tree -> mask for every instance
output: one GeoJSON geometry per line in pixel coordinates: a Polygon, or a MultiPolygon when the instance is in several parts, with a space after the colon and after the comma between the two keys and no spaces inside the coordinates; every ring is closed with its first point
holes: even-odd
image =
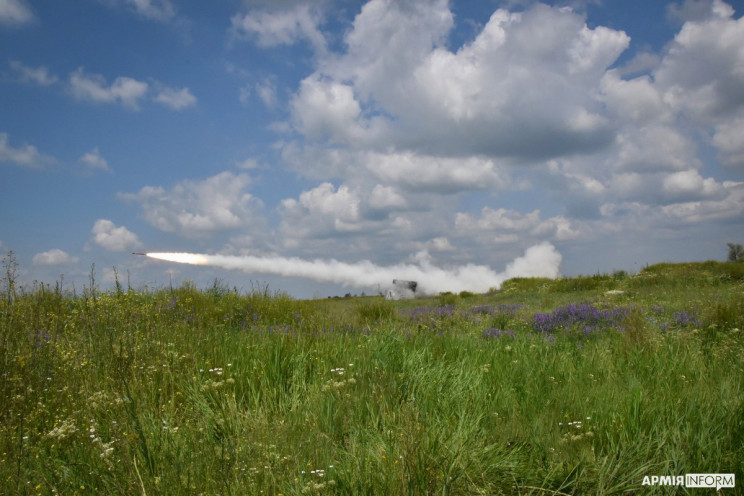
{"type": "Polygon", "coordinates": [[[744,248],[741,244],[729,243],[727,243],[729,250],[728,256],[728,260],[733,262],[738,261],[744,261],[744,248]]]}

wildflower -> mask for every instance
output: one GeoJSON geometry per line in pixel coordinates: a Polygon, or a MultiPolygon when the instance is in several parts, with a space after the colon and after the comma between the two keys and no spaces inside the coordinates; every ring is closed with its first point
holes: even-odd
{"type": "Polygon", "coordinates": [[[494,328],[488,328],[480,335],[484,338],[493,338],[508,337],[515,340],[515,332],[512,330],[502,330],[494,328]]]}
{"type": "Polygon", "coordinates": [[[77,430],[73,419],[68,418],[49,432],[46,436],[49,438],[54,439],[60,441],[74,434],[77,430]]]}

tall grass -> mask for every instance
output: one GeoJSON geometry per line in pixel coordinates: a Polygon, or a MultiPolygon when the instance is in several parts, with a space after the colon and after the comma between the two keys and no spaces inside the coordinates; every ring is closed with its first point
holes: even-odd
{"type": "Polygon", "coordinates": [[[740,278],[726,276],[726,267],[668,266],[629,276],[594,276],[576,281],[514,280],[497,293],[394,302],[373,298],[303,302],[263,290],[241,295],[216,283],[202,292],[189,283],[177,289],[151,292],[86,290],[79,297],[41,284],[26,290],[6,288],[0,307],[0,483],[5,494],[626,494],[652,490],[641,485],[644,476],[714,472],[744,474],[744,340],[741,333],[744,302],[740,278]],[[695,285],[694,292],[668,274],[682,274],[695,285]]]}

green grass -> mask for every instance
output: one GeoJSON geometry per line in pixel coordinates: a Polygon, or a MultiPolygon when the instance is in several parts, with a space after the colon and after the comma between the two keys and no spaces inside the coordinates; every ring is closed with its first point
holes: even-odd
{"type": "MultiPolygon", "coordinates": [[[[139,292],[122,290],[71,295],[42,284],[22,291],[10,284],[0,298],[0,488],[4,494],[454,494],[460,495],[663,494],[661,489],[640,486],[644,476],[695,473],[735,473],[740,486],[744,472],[744,285],[740,264],[707,262],[696,264],[660,264],[633,276],[622,273],[560,279],[514,279],[489,295],[464,294],[395,302],[374,297],[301,302],[263,289],[244,296],[215,285],[201,292],[189,284],[171,291],[139,292]],[[619,321],[559,318],[579,304],[597,314],[621,310],[619,321]],[[547,334],[536,331],[536,314],[552,316],[560,325],[547,334]]],[[[685,488],[669,488],[667,495],[683,492],[685,488]]]]}

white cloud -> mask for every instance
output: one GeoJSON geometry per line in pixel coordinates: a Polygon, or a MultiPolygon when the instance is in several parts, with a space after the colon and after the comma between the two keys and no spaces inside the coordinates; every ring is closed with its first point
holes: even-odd
{"type": "Polygon", "coordinates": [[[108,251],[113,251],[120,252],[140,248],[143,246],[136,235],[123,226],[116,226],[112,221],[104,219],[98,219],[94,224],[91,232],[95,243],[108,251]]]}
{"type": "Polygon", "coordinates": [[[717,196],[725,193],[723,186],[715,181],[713,178],[703,178],[697,170],[687,170],[674,173],[663,178],[662,185],[663,191],[668,194],[671,198],[682,199],[691,198],[695,200],[699,200],[706,197],[717,196]]]}
{"type": "Polygon", "coordinates": [[[282,217],[282,231],[288,241],[304,238],[321,238],[332,234],[358,232],[363,228],[360,222],[360,206],[361,200],[358,192],[352,190],[347,186],[343,185],[336,188],[330,183],[325,182],[312,189],[301,193],[298,200],[292,199],[286,199],[282,201],[280,210],[282,217]]]}
{"type": "Polygon", "coordinates": [[[175,9],[170,0],[125,0],[141,15],[152,20],[167,21],[175,17],[175,9]]]}
{"type": "Polygon", "coordinates": [[[626,34],[605,28],[588,29],[582,17],[567,10],[538,5],[519,15],[498,9],[475,39],[454,52],[444,47],[445,37],[453,25],[453,17],[445,1],[394,2],[373,0],[365,5],[345,38],[348,49],[343,55],[329,60],[303,81],[291,107],[297,130],[312,138],[323,138],[353,147],[393,146],[414,151],[426,150],[431,154],[455,155],[472,154],[529,158],[591,151],[610,145],[612,127],[594,95],[605,70],[630,43],[626,34]]]}
{"type": "Polygon", "coordinates": [[[355,97],[353,87],[347,84],[331,82],[321,77],[311,76],[302,81],[299,92],[292,100],[290,104],[295,125],[301,132],[309,137],[318,139],[329,138],[331,142],[364,144],[371,142],[380,135],[381,120],[379,118],[368,120],[363,117],[360,103],[355,97]]]}
{"type": "Polygon", "coordinates": [[[613,112],[620,117],[633,123],[641,125],[651,122],[667,121],[671,119],[671,111],[664,102],[661,94],[648,76],[642,76],[629,80],[620,79],[620,73],[614,69],[606,73],[601,81],[601,88],[604,101],[613,112]]]}
{"type": "Polygon", "coordinates": [[[154,101],[162,104],[174,110],[181,110],[196,104],[197,100],[188,88],[177,89],[175,88],[164,88],[154,97],[154,101]]]}
{"type": "Polygon", "coordinates": [[[526,214],[518,211],[503,208],[493,209],[489,207],[484,207],[479,218],[475,218],[469,213],[457,213],[455,220],[455,229],[461,234],[475,235],[489,239],[493,238],[499,242],[512,241],[529,236],[534,239],[542,237],[560,240],[572,239],[580,234],[572,225],[570,220],[562,216],[557,216],[542,220],[540,214],[540,210],[534,210],[526,214]]]}
{"type": "Polygon", "coordinates": [[[740,31],[743,21],[732,19],[731,9],[720,1],[709,3],[708,14],[684,25],[675,41],[660,53],[643,52],[621,67],[610,69],[631,41],[625,33],[599,26],[571,10],[534,3],[520,14],[498,9],[472,39],[453,50],[447,41],[455,20],[445,0],[388,1],[367,1],[344,36],[342,52],[318,57],[314,72],[303,79],[290,101],[290,123],[302,138],[280,144],[283,160],[297,172],[326,185],[314,192],[329,201],[345,191],[353,196],[355,219],[341,219],[338,210],[310,210],[297,199],[287,199],[280,210],[284,245],[321,254],[341,238],[356,255],[399,256],[417,250],[435,250],[426,241],[444,237],[453,249],[439,254],[461,260],[491,256],[494,245],[597,239],[601,235],[644,226],[661,229],[682,219],[676,213],[687,212],[695,219],[733,219],[737,211],[737,188],[710,177],[710,145],[714,145],[722,162],[734,166],[744,163],[744,86],[740,31]],[[546,197],[543,210],[523,206],[539,195],[546,197]],[[488,193],[488,206],[477,213],[451,213],[463,208],[481,208],[488,193]],[[706,70],[698,71],[698,61],[705,59],[706,70]],[[502,196],[515,203],[501,203],[502,196]]]}
{"type": "Polygon", "coordinates": [[[732,166],[744,166],[744,115],[742,117],[723,122],[716,126],[713,140],[714,144],[719,152],[723,163],[732,166]]]}
{"type": "Polygon", "coordinates": [[[710,200],[696,198],[690,201],[684,201],[663,206],[658,211],[650,213],[658,225],[669,226],[672,221],[681,224],[690,224],[703,222],[740,220],[744,215],[744,182],[726,182],[720,185],[725,191],[723,197],[710,200]]]}
{"type": "Polygon", "coordinates": [[[0,24],[9,25],[19,25],[29,23],[34,19],[34,15],[24,0],[0,0],[0,24]]]}
{"type": "Polygon", "coordinates": [[[103,76],[94,74],[86,74],[82,68],[78,68],[75,72],[71,73],[69,79],[69,89],[72,95],[79,99],[102,103],[118,103],[135,110],[139,108],[139,100],[144,97],[148,90],[148,84],[128,77],[118,77],[108,86],[103,76]]]}
{"type": "Polygon", "coordinates": [[[260,46],[269,47],[281,45],[291,45],[303,40],[309,41],[316,51],[323,52],[326,47],[325,39],[319,28],[323,18],[322,13],[317,6],[307,3],[300,3],[288,9],[278,10],[259,10],[233,16],[231,20],[233,32],[238,36],[244,38],[255,38],[260,46]]]}
{"type": "Polygon", "coordinates": [[[689,21],[702,21],[708,18],[711,13],[713,5],[713,0],[684,0],[681,4],[677,3],[671,3],[667,5],[667,16],[672,20],[677,22],[681,25],[689,21]]]}
{"type": "Polygon", "coordinates": [[[110,7],[118,7],[123,6],[128,9],[149,20],[164,22],[172,21],[176,16],[176,10],[171,0],[97,0],[101,3],[110,7]]]}
{"type": "Polygon", "coordinates": [[[44,66],[34,67],[27,66],[16,60],[12,60],[10,63],[11,68],[17,75],[20,82],[32,82],[44,86],[50,86],[58,82],[58,77],[50,73],[48,69],[44,66]]]}
{"type": "Polygon", "coordinates": [[[336,190],[331,183],[324,183],[311,190],[303,192],[300,196],[299,203],[310,212],[333,215],[334,217],[347,220],[357,220],[359,213],[359,197],[357,193],[352,191],[346,186],[341,186],[336,190]]]}
{"type": "Polygon", "coordinates": [[[100,153],[97,147],[85,153],[79,160],[83,164],[88,168],[92,170],[99,170],[107,172],[111,172],[110,168],[107,161],[105,159],[100,153]]]}
{"type": "Polygon", "coordinates": [[[248,175],[224,172],[201,181],[184,180],[178,183],[169,191],[161,187],[145,186],[137,193],[119,193],[120,198],[139,203],[142,207],[145,220],[158,229],[167,232],[173,232],[186,237],[199,237],[208,235],[217,231],[256,227],[260,228],[262,220],[259,214],[263,207],[261,201],[244,190],[252,183],[248,175]]]}
{"type": "Polygon", "coordinates": [[[379,210],[385,210],[392,209],[392,210],[405,208],[407,205],[406,199],[400,194],[393,187],[377,184],[372,191],[369,198],[369,204],[371,208],[379,210]]]}
{"type": "Polygon", "coordinates": [[[654,77],[658,86],[663,92],[665,101],[677,110],[688,113],[700,122],[705,123],[744,107],[744,18],[733,19],[734,9],[719,0],[715,0],[711,5],[710,15],[703,20],[686,22],[675,38],[654,77]]]}
{"type": "Polygon", "coordinates": [[[235,166],[240,169],[244,169],[247,170],[259,168],[260,164],[258,160],[254,158],[248,158],[243,160],[242,160],[235,163],[235,166]]]}
{"type": "Polygon", "coordinates": [[[62,250],[58,249],[52,249],[48,251],[35,254],[31,262],[35,265],[66,265],[73,264],[78,262],[78,257],[74,257],[62,250]]]}
{"type": "Polygon", "coordinates": [[[507,183],[499,174],[493,161],[476,157],[469,157],[462,159],[457,159],[413,154],[409,152],[385,154],[371,153],[366,155],[365,167],[377,178],[388,183],[394,184],[406,189],[447,193],[454,193],[460,191],[486,189],[492,190],[503,189],[507,183]]]}
{"type": "Polygon", "coordinates": [[[259,97],[262,101],[267,107],[274,107],[277,103],[277,98],[276,89],[274,83],[269,79],[265,79],[264,81],[256,85],[256,91],[259,97]]]}
{"type": "Polygon", "coordinates": [[[660,125],[650,125],[637,127],[631,126],[617,137],[618,150],[617,160],[613,164],[615,168],[625,171],[648,172],[669,171],[673,172],[691,167],[698,168],[701,164],[696,155],[696,147],[693,141],[682,134],[676,129],[670,126],[660,125]]]}
{"type": "Polygon", "coordinates": [[[54,158],[41,154],[36,147],[27,144],[19,148],[15,148],[9,144],[9,137],[7,133],[0,133],[0,162],[8,162],[27,167],[38,168],[55,162],[54,158]]]}

